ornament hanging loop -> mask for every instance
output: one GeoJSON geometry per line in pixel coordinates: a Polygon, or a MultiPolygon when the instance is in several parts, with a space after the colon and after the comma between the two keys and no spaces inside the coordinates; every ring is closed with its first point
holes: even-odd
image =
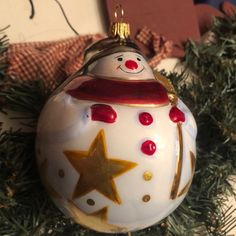
{"type": "Polygon", "coordinates": [[[124,13],[124,9],[123,9],[121,4],[118,4],[115,9],[114,16],[114,22],[123,22],[124,13]]]}

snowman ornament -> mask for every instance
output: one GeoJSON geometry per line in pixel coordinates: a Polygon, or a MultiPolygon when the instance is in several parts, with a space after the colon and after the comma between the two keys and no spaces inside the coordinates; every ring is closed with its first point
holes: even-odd
{"type": "Polygon", "coordinates": [[[190,111],[177,96],[170,82],[157,72],[153,72],[137,46],[129,38],[129,26],[124,23],[114,23],[113,28],[113,35],[92,45],[85,53],[85,63],[80,72],[67,81],[47,102],[40,116],[37,133],[37,160],[42,180],[50,196],[56,205],[67,215],[83,226],[100,232],[113,233],[136,231],[152,225],[160,221],[174,211],[183,200],[191,184],[195,166],[195,141],[197,130],[194,118],[190,111]]]}

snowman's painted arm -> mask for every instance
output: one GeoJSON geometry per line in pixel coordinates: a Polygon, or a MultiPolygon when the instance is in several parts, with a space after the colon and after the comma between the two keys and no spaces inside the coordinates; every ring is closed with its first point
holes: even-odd
{"type": "Polygon", "coordinates": [[[91,111],[91,119],[94,121],[98,121],[108,123],[114,123],[116,121],[117,115],[116,111],[109,105],[105,104],[94,104],[90,107],[91,111]]]}
{"type": "Polygon", "coordinates": [[[154,71],[154,75],[156,80],[164,86],[167,91],[167,94],[170,101],[172,105],[176,105],[177,103],[178,98],[177,97],[176,92],[173,85],[172,84],[166,77],[161,75],[158,71],[154,71]]]}

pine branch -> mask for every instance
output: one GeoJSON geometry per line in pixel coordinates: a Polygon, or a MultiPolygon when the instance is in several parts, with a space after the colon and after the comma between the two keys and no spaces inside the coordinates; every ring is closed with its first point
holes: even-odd
{"type": "MultiPolygon", "coordinates": [[[[231,185],[228,180],[230,176],[236,174],[236,141],[235,137],[236,131],[236,71],[235,61],[236,51],[236,17],[231,18],[216,18],[213,31],[215,35],[214,40],[209,43],[197,43],[190,40],[186,46],[186,54],[185,63],[187,70],[193,71],[196,75],[194,79],[191,83],[184,83],[187,76],[185,71],[185,76],[181,75],[171,74],[169,76],[179,88],[179,94],[190,108],[194,114],[198,125],[198,137],[197,142],[198,146],[197,163],[196,171],[192,186],[187,197],[180,207],[169,218],[170,226],[168,230],[174,235],[212,235],[225,235],[229,232],[230,224],[224,221],[223,207],[229,196],[236,196],[231,185]],[[184,219],[182,207],[190,207],[187,220],[184,219]],[[182,230],[179,224],[185,225],[182,230]],[[216,219],[213,225],[212,218],[216,219]],[[203,233],[205,226],[205,234],[203,233]]],[[[233,219],[231,227],[236,227],[233,219]]]]}
{"type": "Polygon", "coordinates": [[[32,81],[28,82],[24,82],[18,81],[7,77],[7,82],[5,82],[4,87],[0,92],[0,96],[4,102],[4,106],[2,110],[3,112],[7,113],[7,109],[8,110],[12,111],[18,114],[17,117],[11,117],[12,119],[16,118],[28,123],[31,127],[35,127],[37,123],[37,120],[42,109],[51,92],[51,89],[45,86],[44,82],[41,80],[32,81]]]}

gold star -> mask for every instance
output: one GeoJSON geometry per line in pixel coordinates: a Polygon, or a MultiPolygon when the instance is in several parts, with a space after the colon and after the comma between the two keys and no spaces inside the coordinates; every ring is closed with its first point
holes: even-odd
{"type": "Polygon", "coordinates": [[[100,130],[89,148],[88,152],[81,151],[75,150],[65,150],[64,153],[69,161],[75,169],[79,172],[80,176],[74,191],[73,194],[73,199],[83,196],[93,190],[96,190],[111,200],[119,204],[122,202],[117,191],[115,183],[113,179],[135,167],[137,164],[133,162],[115,159],[108,159],[105,140],[105,135],[103,130],[100,130]]]}

